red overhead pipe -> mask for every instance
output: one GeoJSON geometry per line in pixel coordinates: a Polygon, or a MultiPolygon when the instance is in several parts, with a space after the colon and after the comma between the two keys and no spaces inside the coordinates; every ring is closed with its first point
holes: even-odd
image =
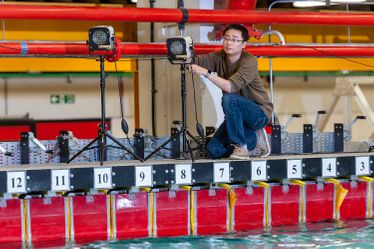
{"type": "MultiPolygon", "coordinates": [[[[256,56],[283,57],[334,57],[338,56],[355,57],[374,57],[374,46],[309,46],[295,45],[275,46],[266,45],[262,46],[247,46],[246,51],[251,53],[256,56]]],[[[122,54],[126,56],[143,55],[167,55],[167,49],[165,44],[134,44],[122,43],[120,47],[122,54]]],[[[194,46],[196,54],[203,54],[222,49],[222,45],[195,45],[194,46]]]]}
{"type": "Polygon", "coordinates": [[[75,43],[63,42],[59,43],[53,42],[0,42],[0,56],[4,57],[4,55],[19,55],[23,56],[32,55],[52,55],[50,56],[57,55],[89,55],[88,45],[85,43],[75,43]]]}
{"type": "MultiPolygon", "coordinates": [[[[255,8],[257,3],[257,0],[243,0],[239,1],[235,0],[226,0],[225,7],[226,10],[247,10],[247,11],[256,9],[255,8]]],[[[227,25],[225,24],[215,24],[214,27],[213,31],[212,31],[208,33],[208,37],[210,41],[218,40],[222,40],[223,34],[224,31],[227,25]]],[[[249,33],[249,37],[254,37],[259,40],[263,32],[255,28],[253,24],[246,24],[246,28],[247,28],[249,33]]]]}
{"type": "Polygon", "coordinates": [[[247,10],[251,10],[255,9],[257,1],[258,0],[243,0],[239,1],[235,0],[227,0],[225,7],[227,9],[240,9],[244,10],[245,9],[247,10]]]}
{"type": "MultiPolygon", "coordinates": [[[[323,46],[319,45],[315,46],[291,45],[280,46],[263,45],[259,46],[247,46],[246,50],[254,55],[259,56],[286,57],[334,57],[338,56],[351,57],[374,57],[374,46],[362,45],[336,46],[323,46]]],[[[80,43],[64,43],[42,42],[0,42],[0,57],[19,56],[17,57],[28,56],[40,57],[44,56],[67,57],[75,57],[90,56],[87,44],[82,42],[80,43]]],[[[122,43],[118,46],[121,51],[122,57],[160,56],[165,56],[167,52],[166,44],[154,44],[122,43]]],[[[208,45],[198,44],[194,46],[196,54],[202,54],[222,49],[222,45],[208,45]]]]}
{"type": "MultiPolygon", "coordinates": [[[[0,5],[0,18],[11,19],[49,19],[72,20],[85,20],[143,22],[174,22],[178,23],[183,21],[183,12],[179,9],[151,8],[125,8],[103,7],[84,7],[62,6],[10,5],[0,5]]],[[[255,24],[259,23],[276,24],[303,24],[326,25],[346,25],[374,26],[374,14],[364,13],[359,13],[333,12],[329,13],[309,12],[279,12],[236,10],[205,10],[189,9],[187,22],[196,23],[234,23],[255,24]]]]}

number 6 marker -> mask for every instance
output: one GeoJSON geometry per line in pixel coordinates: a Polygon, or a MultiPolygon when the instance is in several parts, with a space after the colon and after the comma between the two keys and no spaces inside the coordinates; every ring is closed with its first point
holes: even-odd
{"type": "Polygon", "coordinates": [[[252,176],[252,180],[267,180],[267,174],[266,165],[266,161],[252,161],[252,166],[251,164],[252,170],[251,169],[252,176]]]}

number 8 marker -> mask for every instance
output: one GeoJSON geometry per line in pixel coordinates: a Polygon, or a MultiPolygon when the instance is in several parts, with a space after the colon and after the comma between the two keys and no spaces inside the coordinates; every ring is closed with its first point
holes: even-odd
{"type": "Polygon", "coordinates": [[[191,168],[191,164],[176,164],[175,167],[175,183],[178,184],[191,184],[192,178],[191,168]]]}

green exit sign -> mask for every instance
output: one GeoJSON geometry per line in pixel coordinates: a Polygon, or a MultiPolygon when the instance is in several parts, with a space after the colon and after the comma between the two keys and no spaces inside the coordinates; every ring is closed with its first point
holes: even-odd
{"type": "Polygon", "coordinates": [[[50,97],[50,103],[53,104],[60,104],[60,95],[56,94],[51,94],[50,97]]]}
{"type": "Polygon", "coordinates": [[[64,97],[64,103],[67,104],[74,104],[75,102],[75,95],[73,94],[65,94],[64,97]]]}
{"type": "Polygon", "coordinates": [[[75,94],[51,94],[50,97],[50,103],[53,104],[74,104],[75,102],[75,94]]]}

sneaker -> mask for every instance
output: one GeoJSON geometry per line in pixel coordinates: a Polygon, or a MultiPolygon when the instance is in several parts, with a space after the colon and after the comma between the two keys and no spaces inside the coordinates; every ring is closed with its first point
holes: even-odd
{"type": "Polygon", "coordinates": [[[233,160],[249,160],[249,154],[248,149],[239,147],[237,146],[236,145],[232,154],[231,154],[229,158],[233,160]]]}
{"type": "Polygon", "coordinates": [[[254,150],[253,149],[250,153],[251,156],[256,156],[263,157],[268,156],[271,152],[271,148],[268,139],[266,131],[263,127],[262,129],[260,129],[256,130],[257,142],[257,144],[254,150]]]}

